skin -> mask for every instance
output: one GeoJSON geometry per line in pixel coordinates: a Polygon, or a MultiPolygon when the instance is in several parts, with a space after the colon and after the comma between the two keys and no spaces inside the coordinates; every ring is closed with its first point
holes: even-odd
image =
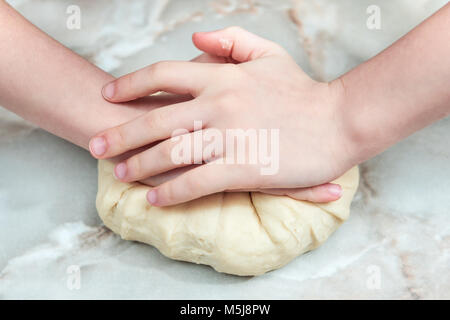
{"type": "MultiPolygon", "coordinates": [[[[0,50],[0,104],[15,113],[46,130],[86,149],[90,138],[99,132],[137,118],[165,106],[191,100],[192,96],[188,94],[174,95],[168,94],[149,97],[121,103],[112,103],[102,98],[101,89],[105,84],[111,82],[114,78],[66,48],[31,24],[4,1],[0,1],[0,41],[6,50],[0,50]]],[[[256,190],[264,192],[278,193],[282,192],[304,200],[319,202],[333,201],[340,197],[340,186],[331,183],[318,186],[283,190],[256,190]]],[[[189,166],[142,179],[142,183],[157,186],[197,167],[189,166]]],[[[193,60],[193,63],[206,63],[222,64],[233,62],[226,58],[204,53],[193,60]]],[[[143,147],[120,155],[111,159],[117,162],[149,147],[143,147]]]]}
{"type": "MultiPolygon", "coordinates": [[[[174,143],[170,138],[173,131],[180,128],[187,129],[194,140],[194,120],[202,120],[203,132],[214,127],[222,131],[228,128],[280,129],[280,170],[274,175],[264,176],[260,174],[260,165],[219,164],[215,161],[197,166],[148,191],[147,200],[155,206],[167,206],[198,198],[205,195],[226,190],[269,190],[285,194],[295,189],[318,185],[331,181],[352,167],[374,156],[414,132],[450,114],[450,7],[449,3],[435,14],[381,53],[330,83],[320,83],[309,78],[280,46],[236,27],[212,32],[194,34],[193,41],[197,48],[210,55],[224,57],[231,63],[224,64],[171,61],[159,62],[113,81],[103,88],[104,99],[114,103],[129,101],[160,91],[192,95],[193,100],[153,110],[134,120],[98,133],[90,142],[90,150],[94,157],[101,159],[110,158],[149,144],[154,146],[129,157],[115,166],[115,175],[119,180],[127,182],[144,179],[180,167],[169,156],[174,143]]],[[[227,157],[226,149],[214,159],[227,157]]]]}

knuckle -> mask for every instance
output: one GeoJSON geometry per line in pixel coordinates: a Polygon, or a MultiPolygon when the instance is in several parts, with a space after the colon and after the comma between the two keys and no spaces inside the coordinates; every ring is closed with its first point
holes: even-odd
{"type": "Polygon", "coordinates": [[[142,178],[142,174],[141,157],[139,154],[128,159],[126,162],[127,167],[129,172],[128,173],[129,177],[132,178],[142,178]]]}
{"type": "Polygon", "coordinates": [[[118,126],[107,131],[105,135],[109,138],[108,140],[114,142],[112,143],[116,146],[115,149],[124,149],[126,146],[126,139],[125,134],[122,127],[118,126]]]}
{"type": "Polygon", "coordinates": [[[304,189],[303,192],[302,198],[306,201],[314,202],[315,198],[315,193],[313,189],[311,188],[306,188],[308,189],[304,189]]]}
{"type": "Polygon", "coordinates": [[[163,198],[165,203],[172,203],[176,202],[177,199],[175,189],[174,191],[173,183],[168,183],[161,188],[160,189],[159,195],[163,198]]]}
{"type": "Polygon", "coordinates": [[[323,202],[324,199],[326,199],[326,194],[323,193],[323,189],[319,187],[311,187],[309,188],[308,188],[310,196],[309,195],[309,200],[312,202],[323,202]]]}
{"type": "Polygon", "coordinates": [[[225,91],[226,92],[221,92],[215,99],[215,103],[217,110],[218,108],[220,112],[225,112],[229,110],[231,100],[230,93],[225,91]]]}
{"type": "Polygon", "coordinates": [[[161,159],[173,160],[172,159],[172,154],[173,146],[171,142],[169,141],[162,143],[159,152],[158,151],[160,157],[161,155],[161,159]]]}
{"type": "Polygon", "coordinates": [[[136,75],[135,73],[131,73],[129,74],[123,78],[122,89],[129,90],[133,88],[135,81],[136,75]]]}
{"type": "Polygon", "coordinates": [[[155,117],[154,112],[149,112],[144,118],[146,127],[150,128],[154,127],[154,125],[156,121],[156,115],[155,117]]]}
{"type": "Polygon", "coordinates": [[[163,71],[167,68],[168,64],[168,62],[166,61],[160,61],[150,65],[147,69],[147,76],[150,78],[158,79],[163,73],[163,71]]]}
{"type": "Polygon", "coordinates": [[[232,111],[234,105],[235,106],[237,102],[236,96],[236,92],[234,89],[230,88],[226,88],[219,93],[215,100],[216,104],[220,111],[225,112],[232,111]]]}
{"type": "Polygon", "coordinates": [[[124,95],[128,95],[129,93],[133,92],[135,77],[135,73],[130,73],[118,79],[115,84],[115,95],[120,97],[124,95]]]}
{"type": "Polygon", "coordinates": [[[164,123],[166,123],[167,118],[165,114],[165,113],[158,109],[148,113],[145,119],[146,121],[147,126],[151,128],[157,128],[164,125],[164,123]]]}
{"type": "Polygon", "coordinates": [[[197,179],[199,178],[193,175],[187,175],[185,178],[183,183],[184,185],[185,190],[197,190],[200,188],[201,188],[202,183],[201,179],[197,179]]]}

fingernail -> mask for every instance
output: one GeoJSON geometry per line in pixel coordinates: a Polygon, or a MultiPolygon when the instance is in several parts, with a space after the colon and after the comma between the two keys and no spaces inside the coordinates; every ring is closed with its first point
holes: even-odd
{"type": "Polygon", "coordinates": [[[329,186],[328,187],[328,192],[335,196],[336,196],[340,197],[342,194],[342,189],[340,185],[332,184],[329,186]]]}
{"type": "Polygon", "coordinates": [[[127,166],[124,162],[117,164],[114,170],[114,174],[116,178],[120,180],[124,179],[127,173],[127,166]]]}
{"type": "Polygon", "coordinates": [[[103,96],[108,99],[112,99],[114,97],[115,91],[115,86],[114,82],[112,82],[103,87],[102,93],[103,91],[103,96]]]}
{"type": "Polygon", "coordinates": [[[150,204],[155,205],[157,200],[157,198],[156,191],[154,190],[150,190],[147,194],[147,199],[150,204]]]}
{"type": "Polygon", "coordinates": [[[102,137],[96,137],[90,140],[89,146],[91,153],[92,153],[96,156],[102,156],[106,151],[107,147],[106,140],[102,137]]]}

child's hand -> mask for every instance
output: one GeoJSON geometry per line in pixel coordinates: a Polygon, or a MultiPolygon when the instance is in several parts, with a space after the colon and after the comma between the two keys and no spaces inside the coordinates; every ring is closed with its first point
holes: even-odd
{"type": "Polygon", "coordinates": [[[116,165],[115,174],[119,180],[127,182],[140,180],[188,165],[173,162],[173,149],[181,142],[170,139],[175,130],[188,129],[183,136],[193,142],[195,126],[200,121],[203,135],[218,128],[223,135],[224,149],[212,154],[201,154],[202,161],[211,163],[198,166],[152,189],[146,198],[153,204],[159,206],[172,205],[213,193],[228,190],[258,190],[318,202],[325,202],[339,199],[341,192],[340,186],[326,183],[338,177],[355,164],[350,136],[340,103],[342,87],[339,82],[323,83],[314,81],[302,71],[284,49],[274,43],[258,37],[239,28],[233,27],[218,31],[194,34],[193,41],[199,49],[211,55],[223,57],[231,63],[226,64],[172,61],[160,62],[120,78],[103,88],[103,97],[112,102],[124,102],[162,91],[178,94],[191,94],[195,99],[154,110],[132,121],[100,133],[91,139],[90,148],[93,155],[98,159],[110,158],[140,147],[159,141],[160,143],[116,165]],[[267,141],[258,136],[259,148],[269,148],[270,164],[250,161],[252,144],[246,145],[245,164],[228,164],[231,153],[230,141],[225,140],[227,129],[251,129],[258,133],[266,130],[267,141]],[[271,134],[279,129],[279,139],[271,134]]]}

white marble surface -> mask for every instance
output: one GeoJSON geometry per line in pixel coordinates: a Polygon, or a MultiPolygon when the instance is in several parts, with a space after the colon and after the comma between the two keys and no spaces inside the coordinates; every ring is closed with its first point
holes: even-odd
{"type": "MultiPolygon", "coordinates": [[[[96,164],[87,152],[28,124],[0,108],[0,298],[227,298],[382,298],[409,299],[450,298],[450,119],[445,119],[419,132],[363,165],[361,169],[361,184],[353,205],[350,219],[320,248],[297,259],[284,268],[256,278],[242,278],[220,274],[207,267],[168,260],[149,246],[120,240],[103,226],[96,213],[94,202],[96,190],[96,164]],[[67,267],[80,266],[81,284],[79,289],[69,290],[67,267]]],[[[9,0],[11,4],[46,32],[102,68],[118,76],[162,59],[188,59],[199,53],[190,43],[191,32],[238,25],[282,44],[306,71],[316,78],[328,81],[380,51],[448,1],[436,0],[371,0],[311,1],[151,0],[9,0]],[[80,6],[82,14],[82,30],[67,30],[65,9],[71,4],[80,6]],[[381,7],[381,30],[368,30],[366,9],[371,3],[381,7]]]]}

